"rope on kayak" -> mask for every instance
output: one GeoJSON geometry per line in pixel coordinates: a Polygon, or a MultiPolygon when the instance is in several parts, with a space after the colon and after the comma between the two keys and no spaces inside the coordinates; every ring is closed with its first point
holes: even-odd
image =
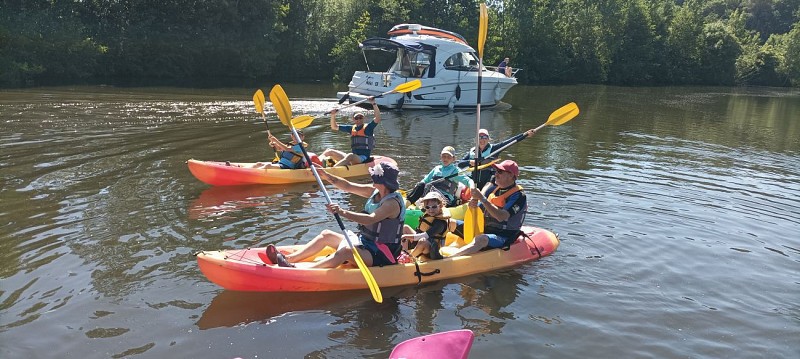
{"type": "MultiPolygon", "coordinates": [[[[521,231],[521,234],[528,239],[531,244],[533,244],[533,247],[536,251],[535,255],[537,253],[539,258],[543,257],[538,247],[531,237],[527,235],[528,234],[523,231],[521,231]]],[[[534,254],[533,250],[531,250],[531,254],[534,254]]],[[[530,244],[528,247],[530,248],[530,244]]]]}
{"type": "Polygon", "coordinates": [[[421,284],[422,280],[422,276],[431,276],[437,274],[441,272],[440,269],[437,268],[432,271],[428,272],[421,272],[418,259],[410,254],[407,250],[403,249],[402,252],[409,256],[411,258],[413,258],[413,263],[415,266],[416,270],[413,274],[417,277],[418,281],[417,285],[421,284]]]}

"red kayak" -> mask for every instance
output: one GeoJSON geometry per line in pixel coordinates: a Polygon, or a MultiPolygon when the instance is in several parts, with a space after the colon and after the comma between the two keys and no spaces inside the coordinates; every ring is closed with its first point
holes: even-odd
{"type": "Polygon", "coordinates": [[[471,330],[463,329],[431,334],[410,339],[398,344],[390,354],[390,359],[403,359],[407,358],[422,359],[463,359],[468,358],[474,338],[474,334],[471,330]]]}
{"type": "MultiPolygon", "coordinates": [[[[316,179],[310,169],[277,169],[251,168],[255,163],[244,163],[205,161],[190,159],[187,163],[190,171],[197,179],[207,184],[215,186],[223,186],[257,184],[287,184],[307,182],[315,182],[316,179]]],[[[373,161],[356,165],[333,167],[329,167],[322,169],[331,174],[344,178],[363,176],[368,175],[368,168],[379,162],[385,162],[397,166],[396,162],[392,158],[381,156],[373,156],[373,161]]]]}

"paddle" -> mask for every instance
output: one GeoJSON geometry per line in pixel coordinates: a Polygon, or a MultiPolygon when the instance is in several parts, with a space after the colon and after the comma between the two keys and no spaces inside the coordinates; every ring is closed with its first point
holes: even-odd
{"type": "MultiPolygon", "coordinates": [[[[479,138],[480,124],[481,96],[483,64],[482,66],[483,52],[488,30],[488,16],[485,2],[480,4],[479,28],[478,49],[479,61],[477,91],[477,110],[475,146],[475,151],[477,155],[473,172],[473,181],[477,184],[479,180],[479,174],[478,165],[481,161],[481,155],[479,138]]],[[[483,233],[483,210],[479,207],[468,206],[465,213],[464,234],[465,243],[470,244],[473,240],[475,235],[483,233]]]]}
{"type": "MultiPolygon", "coordinates": [[[[261,114],[262,119],[266,125],[268,137],[271,136],[271,131],[270,133],[269,125],[264,112],[265,97],[261,89],[258,89],[253,96],[253,100],[255,107],[256,111],[261,114]]],[[[277,150],[273,147],[274,152],[275,160],[279,159],[277,150]]]]}
{"type": "MultiPolygon", "coordinates": [[[[547,125],[558,126],[567,122],[576,117],[580,112],[580,111],[576,103],[572,102],[563,106],[551,113],[547,121],[533,130],[537,131],[547,125]]],[[[491,152],[486,158],[491,158],[496,156],[502,151],[526,138],[523,134],[519,134],[516,139],[491,152]]],[[[487,165],[481,165],[477,170],[481,170],[487,167],[487,165]]],[[[461,171],[466,171],[470,169],[470,167],[466,167],[461,171]]],[[[460,161],[462,164],[469,160],[460,161]]],[[[497,160],[490,162],[490,164],[495,162],[497,160]]]]}
{"type": "Polygon", "coordinates": [[[280,120],[285,126],[290,127],[290,122],[292,118],[292,111],[291,106],[288,100],[288,97],[283,89],[280,85],[275,85],[270,92],[269,96],[272,103],[275,108],[277,113],[280,120]],[[280,101],[285,98],[285,101],[280,101]]]}
{"type": "MultiPolygon", "coordinates": [[[[380,304],[382,301],[382,295],[380,289],[373,276],[364,262],[357,249],[353,246],[342,220],[338,213],[334,215],[347,243],[351,250],[358,267],[366,281],[368,285],[374,300],[380,304]]],[[[289,109],[285,114],[287,118],[291,118],[291,109],[288,98],[285,93],[279,85],[275,85],[270,93],[270,98],[276,108],[289,109]]],[[[332,202],[315,166],[309,166],[328,204],[332,202]]],[[[302,143],[292,120],[290,120],[289,126],[297,143],[302,143]]],[[[306,122],[310,123],[305,116],[300,116],[296,119],[298,127],[306,122]]],[[[309,155],[305,148],[301,146],[303,155],[308,163],[312,163],[309,155]]]]}
{"type": "Polygon", "coordinates": [[[546,125],[557,126],[561,125],[569,121],[578,115],[580,111],[576,103],[572,102],[554,111],[549,117],[547,121],[543,124],[534,129],[534,132],[537,131],[546,125]]]}
{"type": "MultiPolygon", "coordinates": [[[[421,82],[419,79],[411,81],[399,85],[393,89],[389,91],[383,93],[374,97],[382,97],[382,96],[394,93],[405,93],[413,91],[421,87],[421,82]]],[[[341,110],[349,107],[356,106],[365,102],[369,100],[369,97],[364,99],[341,107],[335,110],[341,110]]]]}

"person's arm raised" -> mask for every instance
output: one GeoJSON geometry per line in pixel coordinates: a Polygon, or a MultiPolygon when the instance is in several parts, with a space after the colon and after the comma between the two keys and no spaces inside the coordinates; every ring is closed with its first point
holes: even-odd
{"type": "Polygon", "coordinates": [[[332,130],[337,131],[339,126],[336,120],[336,115],[338,112],[339,111],[335,109],[331,111],[331,115],[330,124],[332,130]]]}

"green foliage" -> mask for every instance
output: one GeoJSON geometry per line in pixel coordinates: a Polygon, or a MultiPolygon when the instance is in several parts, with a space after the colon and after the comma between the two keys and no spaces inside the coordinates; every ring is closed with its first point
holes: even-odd
{"type": "MultiPolygon", "coordinates": [[[[365,69],[358,43],[369,37],[384,37],[391,27],[400,23],[418,23],[461,33],[473,46],[477,46],[479,0],[420,0],[240,0],[236,1],[178,0],[157,2],[136,0],[74,1],[0,1],[0,86],[7,87],[73,83],[227,85],[239,85],[259,82],[319,80],[347,82],[355,70],[365,69]]],[[[492,66],[505,57],[510,57],[520,83],[606,83],[624,85],[703,84],[715,85],[746,84],[800,86],[798,24],[800,20],[800,0],[691,0],[675,1],[641,0],[489,0],[489,27],[484,63],[492,66]]]]}

